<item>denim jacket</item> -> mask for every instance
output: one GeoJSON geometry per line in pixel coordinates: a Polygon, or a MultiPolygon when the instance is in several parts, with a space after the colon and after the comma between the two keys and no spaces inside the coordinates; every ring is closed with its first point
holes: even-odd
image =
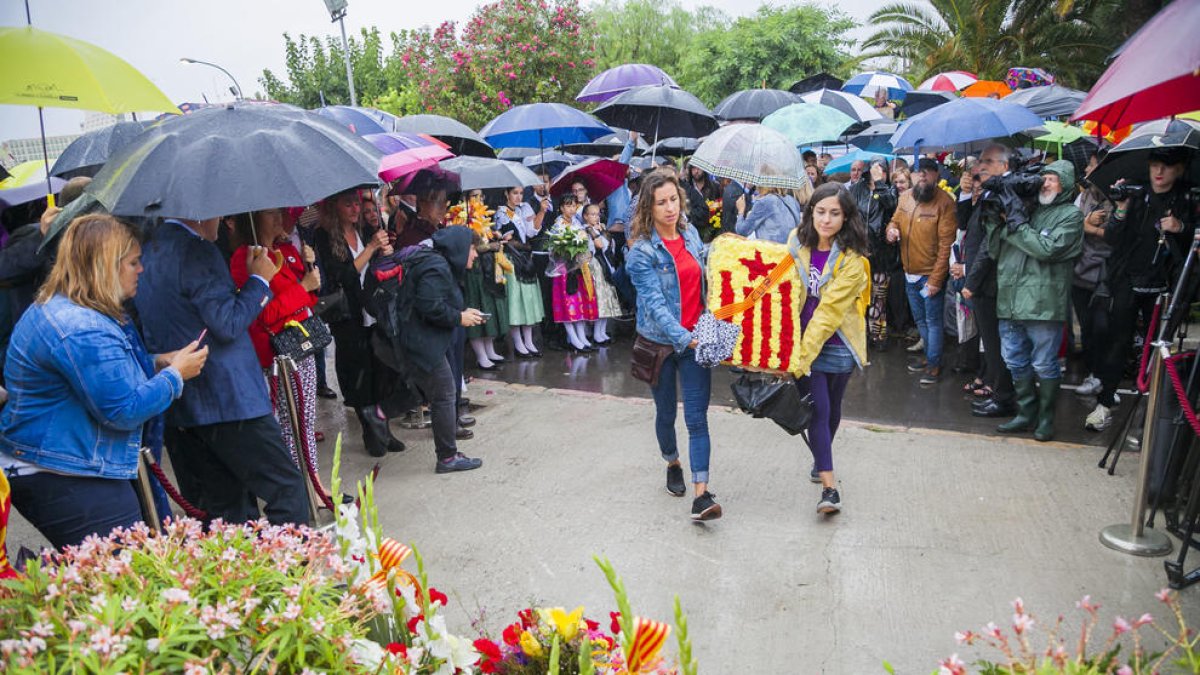
{"type": "Polygon", "coordinates": [[[94,310],[78,306],[63,296],[55,296],[44,304],[34,304],[17,323],[11,340],[4,372],[10,398],[0,414],[0,452],[47,470],[74,475],[128,480],[136,475],[143,423],[164,412],[182,394],[184,382],[176,369],[166,368],[148,380],[127,334],[115,320],[94,310]]]}
{"type": "MultiPolygon", "coordinates": [[[[626,258],[626,269],[637,292],[637,332],[645,338],[654,342],[672,345],[678,354],[687,349],[692,339],[692,334],[681,323],[682,310],[679,281],[673,258],[657,232],[652,230],[649,237],[640,239],[633,244],[626,258]]],[[[701,301],[707,298],[704,247],[695,229],[687,226],[682,232],[686,247],[701,267],[701,301]]]]}

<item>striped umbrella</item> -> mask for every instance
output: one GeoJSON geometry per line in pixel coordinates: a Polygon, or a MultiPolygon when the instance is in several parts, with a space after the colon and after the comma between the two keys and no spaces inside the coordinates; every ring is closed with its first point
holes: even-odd
{"type": "Polygon", "coordinates": [[[824,105],[838,110],[860,122],[868,122],[881,119],[884,117],[859,96],[834,89],[826,89],[825,88],[800,95],[800,99],[806,102],[824,105]]]}
{"type": "Polygon", "coordinates": [[[918,90],[954,92],[966,88],[980,79],[972,73],[965,71],[950,71],[938,74],[924,81],[918,86],[918,90]]]}
{"type": "Polygon", "coordinates": [[[881,71],[869,71],[853,77],[842,86],[842,90],[859,96],[869,98],[874,97],[877,90],[886,90],[888,100],[902,100],[907,92],[913,90],[911,84],[901,76],[881,71]]]}

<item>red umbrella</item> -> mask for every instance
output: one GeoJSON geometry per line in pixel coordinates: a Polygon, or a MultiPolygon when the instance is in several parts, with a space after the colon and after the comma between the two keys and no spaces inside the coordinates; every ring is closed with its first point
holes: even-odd
{"type": "Polygon", "coordinates": [[[592,203],[598,203],[605,199],[624,183],[628,169],[628,165],[607,158],[591,158],[567,168],[556,177],[551,185],[551,195],[558,196],[569,192],[574,182],[582,182],[587,188],[588,196],[592,203]]]}
{"type": "Polygon", "coordinates": [[[1097,82],[1074,115],[1073,120],[1095,120],[1113,128],[1123,127],[1136,122],[1155,119],[1200,108],[1200,41],[1195,38],[1196,27],[1200,25],[1200,0],[1175,0],[1156,15],[1123,46],[1119,55],[1097,82]]]}

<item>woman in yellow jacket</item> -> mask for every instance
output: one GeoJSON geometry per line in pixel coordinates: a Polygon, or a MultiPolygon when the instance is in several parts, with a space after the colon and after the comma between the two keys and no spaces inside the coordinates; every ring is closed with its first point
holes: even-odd
{"type": "Polygon", "coordinates": [[[817,188],[810,199],[803,219],[789,241],[800,274],[806,279],[800,316],[803,333],[797,375],[808,375],[812,393],[813,414],[809,429],[809,441],[814,460],[811,478],[824,486],[817,509],[819,513],[832,514],[841,510],[841,499],[834,479],[831,446],[840,422],[842,399],[852,371],[866,363],[866,335],[865,312],[869,289],[869,277],[866,267],[868,245],[866,224],[849,192],[841,184],[829,183],[817,188]]]}

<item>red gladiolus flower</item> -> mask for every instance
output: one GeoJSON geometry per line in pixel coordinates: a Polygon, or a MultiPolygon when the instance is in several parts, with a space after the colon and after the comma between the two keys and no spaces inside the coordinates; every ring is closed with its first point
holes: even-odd
{"type": "Polygon", "coordinates": [[[611,624],[610,629],[612,634],[615,635],[621,633],[620,612],[610,612],[611,624]]]}
{"type": "Polygon", "coordinates": [[[505,628],[502,634],[502,638],[505,644],[514,647],[519,647],[520,643],[520,636],[522,632],[522,626],[518,623],[514,623],[505,628]]]}
{"type": "Polygon", "coordinates": [[[407,649],[405,645],[397,642],[392,642],[385,645],[388,652],[394,655],[407,656],[407,649]]]}
{"type": "Polygon", "coordinates": [[[522,627],[529,628],[536,626],[537,621],[532,608],[526,608],[528,609],[521,610],[518,615],[520,619],[522,627]]]}
{"type": "Polygon", "coordinates": [[[430,586],[429,593],[430,604],[438,603],[445,607],[448,603],[448,599],[446,595],[435,588],[431,587],[430,586]]]}
{"type": "Polygon", "coordinates": [[[589,619],[585,619],[585,624],[589,631],[597,631],[599,628],[599,624],[594,621],[589,619]]]}
{"type": "Polygon", "coordinates": [[[424,621],[424,617],[422,613],[410,619],[407,623],[407,628],[410,633],[415,633],[417,629],[418,624],[422,621],[424,621]]]}

